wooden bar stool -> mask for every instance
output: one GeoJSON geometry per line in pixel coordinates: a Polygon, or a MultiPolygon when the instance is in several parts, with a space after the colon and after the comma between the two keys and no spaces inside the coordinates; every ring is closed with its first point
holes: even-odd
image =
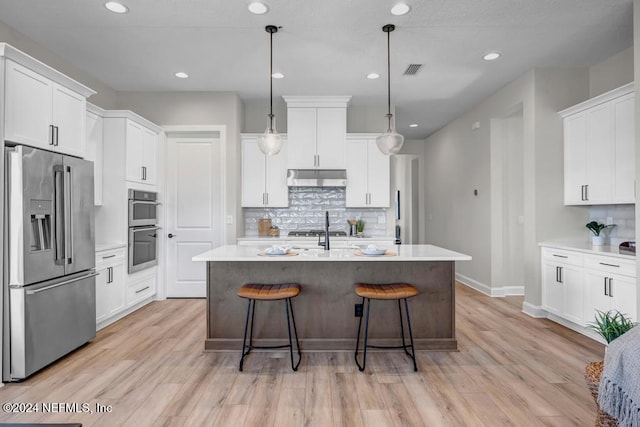
{"type": "Polygon", "coordinates": [[[239,297],[248,299],[248,305],[244,329],[242,354],[239,366],[239,371],[243,371],[244,358],[255,348],[264,349],[289,348],[292,369],[296,372],[301,360],[301,354],[291,299],[297,296],[300,292],[300,285],[296,284],[246,284],[241,287],[237,293],[239,297]],[[252,341],[254,320],[255,306],[255,301],[276,301],[279,300],[285,300],[285,308],[287,319],[287,324],[289,345],[269,346],[254,346],[252,341]],[[294,365],[293,349],[290,322],[293,326],[298,354],[298,362],[294,365]],[[250,312],[251,314],[251,322],[249,342],[247,345],[246,340],[250,312]],[[291,322],[289,318],[289,310],[291,313],[291,322]]]}
{"type": "Polygon", "coordinates": [[[367,304],[365,328],[363,358],[361,366],[358,360],[359,345],[362,322],[362,315],[360,318],[355,353],[354,357],[360,371],[364,371],[366,364],[366,360],[367,348],[401,348],[412,359],[413,363],[414,371],[418,371],[415,356],[415,351],[407,300],[409,298],[418,295],[418,291],[414,286],[405,283],[383,284],[378,284],[356,283],[355,288],[356,294],[362,298],[363,307],[366,299],[367,304]],[[402,339],[402,346],[376,346],[368,344],[368,329],[371,299],[378,300],[397,300],[400,318],[400,323],[402,339]],[[404,331],[404,327],[401,304],[402,299],[404,302],[410,341],[409,345],[406,344],[404,331]],[[408,348],[412,348],[409,354],[408,348]]]}

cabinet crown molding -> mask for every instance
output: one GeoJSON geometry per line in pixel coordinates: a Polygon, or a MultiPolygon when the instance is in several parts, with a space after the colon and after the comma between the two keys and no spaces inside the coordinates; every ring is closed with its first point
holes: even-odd
{"type": "Polygon", "coordinates": [[[312,108],[317,107],[331,108],[342,107],[346,108],[352,96],[283,96],[283,98],[287,104],[287,107],[305,107],[312,108]]]}
{"type": "Polygon", "coordinates": [[[162,133],[162,128],[156,124],[133,112],[129,110],[104,110],[103,117],[108,118],[120,118],[129,119],[145,127],[158,133],[162,133]]]}
{"type": "Polygon", "coordinates": [[[12,60],[63,86],[76,92],[86,98],[97,93],[95,91],[47,65],[33,57],[19,50],[7,43],[0,43],[0,57],[12,60]]]}
{"type": "Polygon", "coordinates": [[[560,111],[558,113],[563,118],[567,117],[587,109],[634,92],[634,81],[605,93],[589,99],[585,101],[560,111]]]}

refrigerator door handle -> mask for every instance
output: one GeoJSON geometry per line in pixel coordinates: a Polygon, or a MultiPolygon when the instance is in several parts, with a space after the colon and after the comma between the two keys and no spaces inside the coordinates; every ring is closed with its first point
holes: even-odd
{"type": "Polygon", "coordinates": [[[34,290],[27,290],[26,293],[28,295],[32,295],[62,286],[82,280],[96,276],[100,273],[94,272],[90,272],[92,273],[86,275],[51,285],[34,290]]]}
{"type": "Polygon", "coordinates": [[[64,186],[64,222],[64,248],[65,264],[71,264],[73,260],[73,239],[72,232],[73,228],[72,226],[73,222],[72,205],[71,176],[72,170],[70,166],[64,166],[64,178],[63,182],[64,186]]]}
{"type": "Polygon", "coordinates": [[[55,188],[54,192],[55,226],[55,258],[56,264],[62,264],[65,258],[65,248],[66,244],[65,239],[66,236],[64,230],[65,225],[64,216],[64,211],[66,207],[64,204],[64,170],[62,166],[54,166],[54,182],[55,188]]]}

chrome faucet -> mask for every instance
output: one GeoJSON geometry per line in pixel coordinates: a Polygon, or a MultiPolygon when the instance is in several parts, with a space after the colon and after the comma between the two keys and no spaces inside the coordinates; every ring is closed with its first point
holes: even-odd
{"type": "Polygon", "coordinates": [[[318,246],[323,246],[325,251],[329,251],[330,249],[329,227],[329,213],[330,212],[326,211],[325,222],[325,240],[321,243],[319,235],[318,237],[318,246]]]}

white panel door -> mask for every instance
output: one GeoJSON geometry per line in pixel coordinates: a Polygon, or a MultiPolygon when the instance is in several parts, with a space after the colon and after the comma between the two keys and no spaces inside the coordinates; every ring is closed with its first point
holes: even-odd
{"type": "Polygon", "coordinates": [[[346,149],[346,131],[347,127],[346,120],[346,108],[317,108],[317,148],[318,160],[317,167],[324,169],[345,169],[346,165],[345,153],[346,149]]]}
{"type": "Polygon", "coordinates": [[[288,165],[290,169],[312,169],[316,168],[316,108],[288,108],[287,126],[288,148],[288,165]]]}
{"type": "Polygon", "coordinates": [[[223,208],[221,143],[218,137],[170,137],[168,138],[167,173],[166,228],[167,238],[167,297],[206,297],[206,262],[192,262],[191,257],[223,244],[223,208]]]}
{"type": "Polygon", "coordinates": [[[52,124],[57,127],[57,141],[56,150],[64,153],[80,157],[84,157],[85,151],[85,128],[86,106],[86,98],[75,92],[57,84],[53,84],[53,101],[52,124]]]}
{"type": "Polygon", "coordinates": [[[618,203],[635,203],[635,164],[634,115],[635,107],[634,94],[630,94],[615,101],[613,105],[614,123],[615,156],[614,175],[614,185],[613,202],[618,203]]]}

